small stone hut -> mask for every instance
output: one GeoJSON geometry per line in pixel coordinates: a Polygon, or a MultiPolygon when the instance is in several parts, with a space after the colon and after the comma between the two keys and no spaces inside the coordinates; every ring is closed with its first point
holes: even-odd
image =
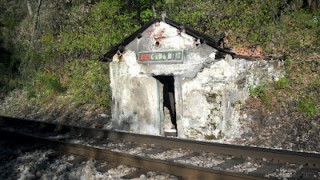
{"type": "Polygon", "coordinates": [[[201,139],[216,139],[237,134],[240,126],[239,121],[241,104],[248,96],[248,87],[257,84],[263,79],[273,79],[276,74],[267,61],[258,62],[235,58],[234,54],[218,47],[216,42],[211,38],[188,27],[164,17],[165,18],[152,20],[105,54],[103,60],[109,62],[112,97],[112,125],[114,129],[144,134],[177,136],[182,138],[201,139]],[[258,67],[259,71],[253,71],[258,67]]]}

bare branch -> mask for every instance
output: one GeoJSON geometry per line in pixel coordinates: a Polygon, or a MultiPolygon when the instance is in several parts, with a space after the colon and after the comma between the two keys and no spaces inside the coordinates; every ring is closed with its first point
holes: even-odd
{"type": "Polygon", "coordinates": [[[29,0],[27,0],[27,6],[29,14],[31,17],[33,15],[32,10],[31,4],[30,4],[29,0]]]}

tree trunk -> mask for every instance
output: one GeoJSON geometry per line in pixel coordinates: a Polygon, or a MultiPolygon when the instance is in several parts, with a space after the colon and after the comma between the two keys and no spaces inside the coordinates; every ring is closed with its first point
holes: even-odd
{"type": "Polygon", "coordinates": [[[316,9],[320,7],[320,0],[303,0],[302,8],[307,9],[316,9]]]}
{"type": "Polygon", "coordinates": [[[42,0],[38,0],[38,4],[36,13],[34,19],[33,26],[32,41],[34,41],[34,38],[35,40],[37,34],[36,34],[38,27],[39,22],[40,10],[42,2],[42,0]]]}
{"type": "Polygon", "coordinates": [[[32,12],[32,8],[30,3],[29,0],[27,0],[27,5],[28,11],[30,16],[32,17],[33,13],[32,12]]]}

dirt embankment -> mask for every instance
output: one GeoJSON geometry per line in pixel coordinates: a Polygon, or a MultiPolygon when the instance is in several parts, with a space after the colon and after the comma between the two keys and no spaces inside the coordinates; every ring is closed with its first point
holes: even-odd
{"type": "Polygon", "coordinates": [[[72,125],[89,127],[102,128],[110,124],[110,111],[106,109],[98,104],[83,104],[83,105],[72,103],[60,103],[63,101],[63,97],[56,98],[51,102],[44,104],[37,103],[35,99],[29,99],[26,92],[22,90],[15,90],[11,95],[3,99],[0,106],[0,114],[8,116],[15,117],[45,121],[52,122],[68,124],[72,125]]]}

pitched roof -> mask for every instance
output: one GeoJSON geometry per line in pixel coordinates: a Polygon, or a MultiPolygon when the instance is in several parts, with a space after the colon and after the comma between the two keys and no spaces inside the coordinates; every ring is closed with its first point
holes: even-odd
{"type": "MultiPolygon", "coordinates": [[[[197,31],[193,29],[187,25],[184,25],[174,21],[166,17],[162,20],[162,21],[180,30],[184,29],[185,33],[194,37],[200,40],[200,42],[204,43],[218,50],[216,57],[222,57],[227,54],[229,54],[232,56],[236,55],[234,53],[222,48],[218,47],[218,43],[212,38],[211,37],[197,31]]],[[[120,47],[123,47],[127,45],[142,34],[145,30],[153,24],[161,21],[160,19],[154,18],[145,24],[139,29],[121,42],[121,43],[113,47],[99,60],[104,61],[110,61],[112,58],[117,52],[120,47]]]]}

